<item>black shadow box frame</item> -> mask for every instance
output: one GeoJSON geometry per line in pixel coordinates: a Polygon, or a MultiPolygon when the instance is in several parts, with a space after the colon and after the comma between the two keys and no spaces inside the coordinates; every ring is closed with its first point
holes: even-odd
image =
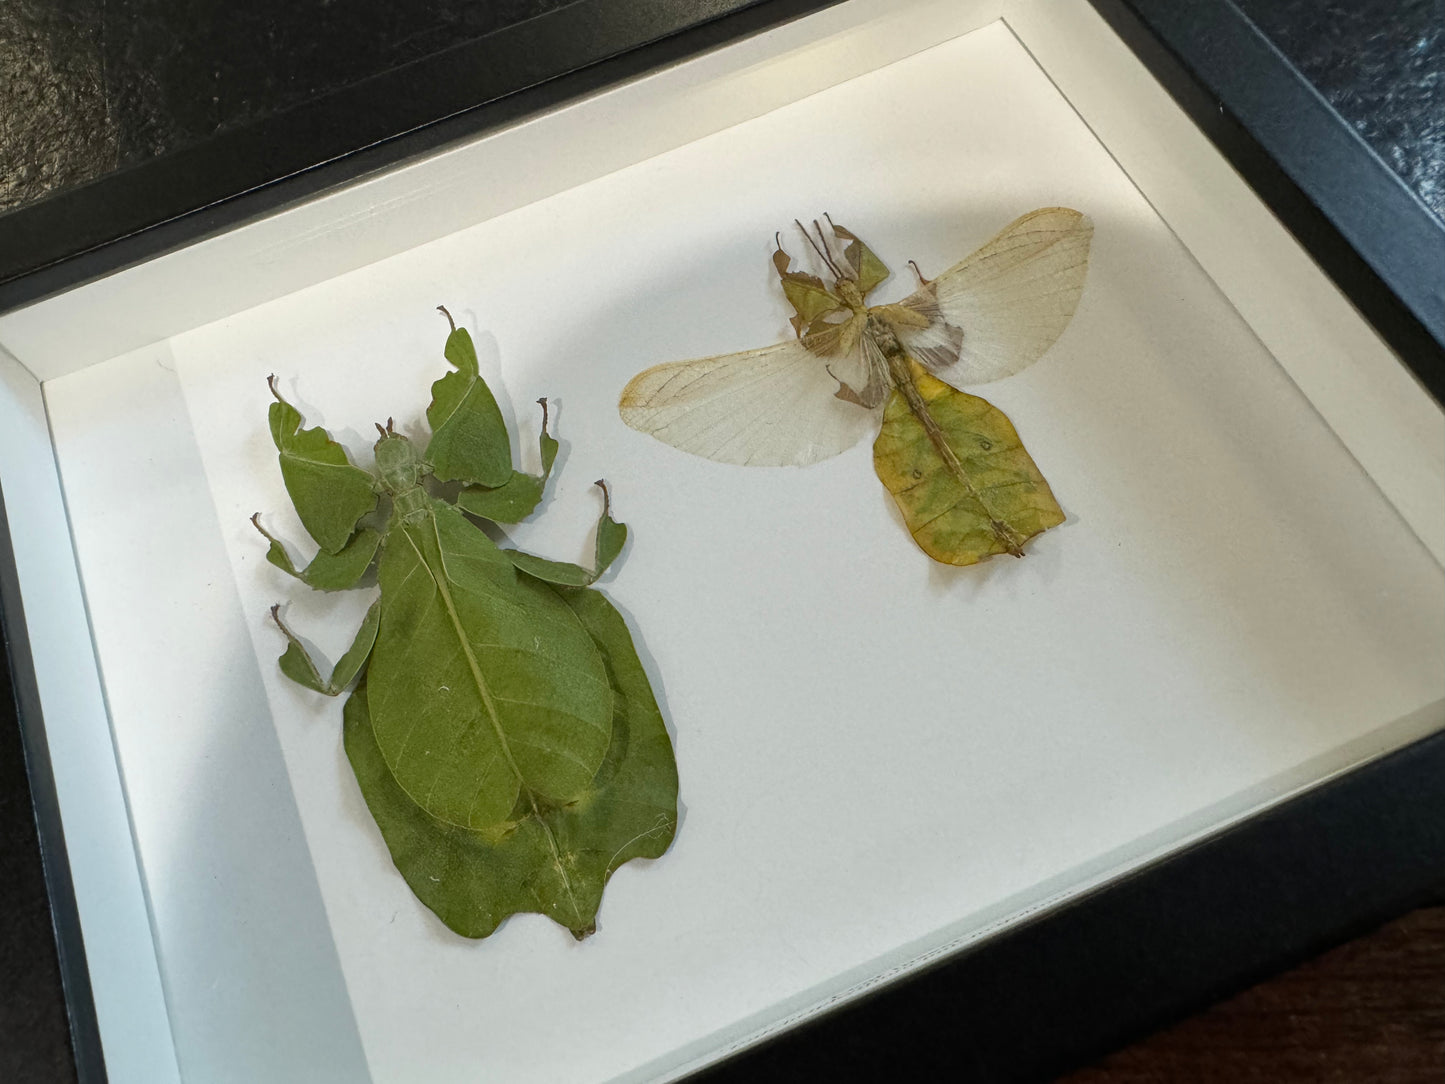
{"type": "MultiPolygon", "coordinates": [[[[1434,734],[933,966],[739,1054],[701,1074],[705,1079],[910,1078],[946,1073],[954,1079],[1035,1080],[1072,1066],[1445,892],[1445,734],[1434,734]]],[[[813,0],[688,4],[663,0],[585,0],[185,151],[0,217],[0,311],[14,308],[309,198],[321,191],[574,97],[830,5],[813,0]]],[[[1093,4],[1438,399],[1445,395],[1442,227],[1227,0],[1183,6],[1149,0],[1092,0],[1093,4]]],[[[106,1078],[7,527],[0,541],[0,603],[57,936],[78,1074],[84,1081],[106,1078]]]]}

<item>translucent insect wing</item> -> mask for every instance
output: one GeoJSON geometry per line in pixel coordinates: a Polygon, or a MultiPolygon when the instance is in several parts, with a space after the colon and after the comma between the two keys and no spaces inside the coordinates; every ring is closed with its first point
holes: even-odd
{"type": "Polygon", "coordinates": [[[987,243],[900,304],[935,318],[928,329],[900,328],[900,338],[915,356],[926,356],[950,335],[945,325],[963,331],[962,344],[956,365],[941,370],[963,384],[985,383],[1017,373],[1037,360],[1058,338],[1073,317],[1085,281],[1093,229],[1091,221],[1077,210],[1055,207],[1033,211],[1012,222],[987,243]]]}
{"type": "Polygon", "coordinates": [[[858,366],[851,358],[834,361],[817,356],[799,339],[760,349],[657,366],[635,376],[620,395],[619,413],[626,424],[684,451],[719,462],[755,466],[807,465],[832,457],[853,446],[877,424],[877,412],[836,397],[840,379],[847,380],[858,366]]]}

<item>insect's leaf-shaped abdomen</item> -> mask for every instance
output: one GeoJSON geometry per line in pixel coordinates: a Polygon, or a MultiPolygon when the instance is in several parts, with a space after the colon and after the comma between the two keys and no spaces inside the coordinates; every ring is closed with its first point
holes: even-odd
{"type": "Polygon", "coordinates": [[[351,463],[344,448],[319,427],[302,429],[302,415],[294,407],[278,398],[269,408],[270,429],[278,454],[283,479],[300,519],[310,535],[326,553],[336,554],[346,545],[361,517],[374,510],[377,504],[372,475],[351,463]]]}
{"type": "Polygon", "coordinates": [[[901,390],[892,391],[874,449],[875,472],[893,495],[913,537],[928,555],[947,564],[968,565],[995,554],[1020,553],[1024,542],[1065,519],[1049,487],[1006,415],[985,400],[958,390],[913,365],[913,381],[930,420],[920,419],[901,390]],[[940,449],[929,428],[946,444],[947,452],[940,449]]]}
{"type": "Polygon", "coordinates": [[[612,696],[598,651],[575,615],[548,587],[517,572],[507,557],[453,507],[433,500],[428,515],[389,530],[379,570],[383,614],[368,676],[369,704],[378,745],[399,785],[425,812],[447,823],[480,829],[506,821],[519,803],[564,804],[581,794],[601,764],[610,740],[612,696]]]}
{"type": "Polygon", "coordinates": [[[658,858],[670,845],[676,826],[677,774],[669,737],[624,621],[599,592],[583,589],[561,593],[601,652],[614,695],[613,733],[605,761],[576,802],[529,812],[504,830],[471,831],[439,822],[419,809],[397,785],[377,747],[364,689],[353,695],[345,709],[345,747],[366,800],[398,868],[417,895],[449,928],[467,937],[486,937],[511,913],[541,911],[581,936],[592,930],[605,882],[620,865],[636,857],[658,858]]]}

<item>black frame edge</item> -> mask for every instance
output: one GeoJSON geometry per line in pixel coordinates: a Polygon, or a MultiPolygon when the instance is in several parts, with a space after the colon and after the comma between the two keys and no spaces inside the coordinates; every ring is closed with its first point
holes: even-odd
{"type": "Polygon", "coordinates": [[[0,629],[14,692],[14,701],[32,802],[70,1032],[71,1050],[78,1079],[84,1084],[102,1084],[107,1078],[98,1021],[71,872],[21,592],[4,493],[0,485],[0,629]]]}
{"type": "Polygon", "coordinates": [[[1088,0],[1093,7],[1403,361],[1436,400],[1445,404],[1445,291],[1445,240],[1445,229],[1236,7],[1224,0],[1200,0],[1183,5],[1170,0],[1088,0]]]}
{"type": "MultiPolygon", "coordinates": [[[[828,1071],[844,1079],[929,1072],[979,1080],[1033,1080],[1085,1060],[1432,898],[1445,887],[1445,734],[1438,733],[949,960],[701,1072],[706,1080],[808,1079],[828,1071]]],[[[833,0],[777,0],[757,5],[382,141],[0,286],[0,312],[224,230],[353,179],[593,89],[828,6],[833,0]]],[[[1248,131],[1147,28],[1127,0],[1090,1],[1407,362],[1434,356],[1433,377],[1415,370],[1437,398],[1442,398],[1445,351],[1248,131]]],[[[104,1080],[104,1066],[44,733],[8,526],[0,493],[0,599],[61,958],[78,1071],[84,1080],[104,1080]]]]}
{"type": "Polygon", "coordinates": [[[0,217],[0,253],[39,252],[40,257],[0,257],[0,313],[18,308],[232,229],[378,171],[391,168],[575,98],[648,73],[837,4],[837,0],[580,0],[573,4],[335,92],[315,102],[222,135],[208,143],[88,184],[0,217]],[[193,206],[172,214],[153,214],[156,187],[193,191],[193,206]],[[274,148],[300,143],[312,148],[309,162],[288,161],[274,148]],[[364,127],[330,134],[339,117],[367,117],[364,127]],[[129,219],[122,235],[111,237],[106,225],[118,213],[129,219]]]}
{"type": "Polygon", "coordinates": [[[947,1079],[989,1082],[1041,1081],[1090,1061],[1412,909],[1445,899],[1445,733],[1440,731],[950,958],[735,1055],[694,1078],[710,1082],[822,1079],[947,1079]]]}

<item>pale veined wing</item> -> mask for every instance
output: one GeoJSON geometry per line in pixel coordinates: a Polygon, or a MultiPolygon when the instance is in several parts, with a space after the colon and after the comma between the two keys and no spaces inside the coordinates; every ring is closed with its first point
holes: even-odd
{"type": "Polygon", "coordinates": [[[909,352],[930,368],[952,374],[960,384],[984,383],[1017,373],[1035,361],[1056,341],[1073,316],[1085,279],[1093,229],[1091,221],[1078,211],[1057,207],[1035,210],[1011,223],[982,247],[899,304],[932,318],[927,328],[897,327],[898,335],[909,352]],[[957,350],[955,364],[938,364],[954,357],[957,350]]]}
{"type": "Polygon", "coordinates": [[[721,463],[757,466],[808,465],[841,453],[878,425],[878,412],[837,396],[841,381],[856,389],[866,387],[871,364],[863,349],[876,349],[865,335],[848,358],[822,358],[813,353],[798,339],[759,349],[657,366],[635,376],[620,395],[619,414],[627,425],[684,451],[721,463]]]}

